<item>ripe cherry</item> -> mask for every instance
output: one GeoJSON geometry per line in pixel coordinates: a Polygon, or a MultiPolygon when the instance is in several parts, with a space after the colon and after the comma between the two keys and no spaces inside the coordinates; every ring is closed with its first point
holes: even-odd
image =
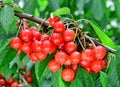
{"type": "Polygon", "coordinates": [[[71,64],[70,67],[72,70],[77,71],[78,67],[78,64],[71,64]]]}
{"type": "Polygon", "coordinates": [[[50,60],[50,62],[48,64],[48,68],[54,73],[58,71],[60,69],[61,65],[54,60],[56,59],[54,59],[50,60]]]}
{"type": "Polygon", "coordinates": [[[10,77],[7,82],[8,84],[12,84],[14,82],[14,78],[12,77],[10,77]]]}
{"type": "Polygon", "coordinates": [[[55,23],[53,27],[54,31],[57,33],[63,33],[65,30],[65,26],[63,22],[59,21],[55,23]]]}
{"type": "Polygon", "coordinates": [[[33,81],[33,80],[32,76],[28,76],[27,78],[26,76],[26,80],[28,83],[32,83],[33,81]]]}
{"type": "Polygon", "coordinates": [[[95,72],[96,74],[104,68],[104,66],[105,66],[103,61],[101,60],[94,60],[91,64],[91,70],[95,72]]]}
{"type": "Polygon", "coordinates": [[[51,40],[52,43],[58,46],[62,43],[63,39],[62,41],[62,35],[61,37],[60,33],[53,33],[50,40],[51,40]]]}
{"type": "Polygon", "coordinates": [[[22,42],[20,38],[19,37],[15,37],[11,40],[10,45],[13,49],[18,49],[22,46],[22,42]]]}
{"type": "Polygon", "coordinates": [[[60,50],[64,50],[64,47],[65,43],[63,42],[59,45],[58,46],[59,51],[60,50]]]}
{"type": "Polygon", "coordinates": [[[60,18],[57,16],[56,16],[52,18],[50,17],[48,20],[48,21],[52,27],[53,27],[56,22],[60,21],[60,18]]]}
{"type": "Polygon", "coordinates": [[[42,36],[42,34],[38,31],[33,31],[33,40],[41,40],[42,36]]]}
{"type": "Polygon", "coordinates": [[[36,52],[40,52],[42,49],[42,41],[34,40],[32,43],[32,50],[36,52]]]}
{"type": "Polygon", "coordinates": [[[94,58],[94,51],[90,49],[88,49],[84,50],[81,54],[81,56],[80,60],[83,61],[91,62],[94,58]]]}
{"type": "Polygon", "coordinates": [[[75,36],[75,32],[72,30],[68,29],[64,31],[63,36],[63,40],[67,42],[73,41],[75,36]]]}
{"type": "Polygon", "coordinates": [[[32,75],[32,71],[28,71],[27,73],[26,71],[27,76],[31,76],[32,75]]]}
{"type": "Polygon", "coordinates": [[[49,54],[52,49],[52,43],[48,40],[44,40],[42,44],[42,51],[47,54],[49,54]]]}
{"type": "Polygon", "coordinates": [[[21,30],[20,33],[20,37],[23,41],[28,42],[28,41],[32,40],[33,37],[33,33],[28,29],[23,29],[25,30],[21,30]]]}
{"type": "Polygon", "coordinates": [[[90,73],[93,71],[91,70],[90,66],[86,67],[84,67],[87,72],[90,73]]]}
{"type": "Polygon", "coordinates": [[[80,53],[76,51],[70,54],[70,59],[72,64],[78,64],[80,60],[80,53]]]}
{"type": "Polygon", "coordinates": [[[95,56],[96,59],[103,59],[105,56],[106,55],[106,51],[104,47],[102,46],[98,46],[94,48],[95,56]]]}
{"type": "Polygon", "coordinates": [[[41,51],[41,52],[36,53],[37,60],[42,61],[47,57],[47,54],[46,53],[41,51]]]}
{"type": "Polygon", "coordinates": [[[73,80],[75,76],[75,74],[74,70],[73,70],[69,68],[65,68],[67,69],[63,69],[62,74],[62,78],[64,81],[68,81],[69,82],[73,80]]]}
{"type": "Polygon", "coordinates": [[[80,60],[79,63],[79,65],[85,68],[86,67],[90,66],[90,62],[85,60],[80,60]]]}
{"type": "Polygon", "coordinates": [[[16,81],[12,83],[10,87],[19,87],[19,83],[16,81]]]}
{"type": "Polygon", "coordinates": [[[6,84],[6,83],[5,79],[1,78],[0,81],[0,86],[5,86],[6,84]]]}
{"type": "Polygon", "coordinates": [[[73,42],[69,42],[65,44],[65,51],[70,54],[71,53],[75,51],[76,51],[77,47],[77,45],[73,42]]]}
{"type": "Polygon", "coordinates": [[[31,52],[30,54],[30,58],[32,61],[34,63],[38,61],[38,59],[36,55],[36,52],[31,52]]]}
{"type": "Polygon", "coordinates": [[[32,51],[31,42],[24,42],[21,48],[23,52],[28,53],[30,53],[32,51]]]}
{"type": "Polygon", "coordinates": [[[55,58],[56,62],[62,65],[64,64],[69,57],[64,51],[60,51],[55,54],[55,58]]]}
{"type": "Polygon", "coordinates": [[[71,65],[71,62],[70,57],[67,57],[67,59],[64,64],[64,65],[69,66],[71,65]]]}
{"type": "Polygon", "coordinates": [[[49,51],[50,54],[55,52],[57,48],[56,45],[52,45],[52,48],[50,52],[49,51]]]}
{"type": "Polygon", "coordinates": [[[49,40],[50,36],[46,34],[43,34],[41,40],[49,40]]]}

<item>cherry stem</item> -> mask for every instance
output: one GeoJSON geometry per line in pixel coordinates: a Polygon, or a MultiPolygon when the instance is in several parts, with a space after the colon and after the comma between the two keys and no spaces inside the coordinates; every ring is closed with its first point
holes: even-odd
{"type": "Polygon", "coordinates": [[[83,50],[85,50],[85,49],[82,43],[79,38],[78,36],[78,40],[83,50]]]}
{"type": "MultiPolygon", "coordinates": [[[[32,15],[24,13],[20,13],[15,11],[15,16],[16,16],[22,19],[23,18],[30,20],[39,24],[41,24],[43,22],[43,24],[42,24],[44,27],[48,27],[49,25],[48,21],[42,21],[44,20],[43,19],[35,17],[32,15]]],[[[104,45],[94,38],[90,39],[96,44],[104,46],[108,52],[115,53],[117,51],[104,45]]],[[[89,22],[89,20],[85,19],[81,19],[77,21],[78,22],[83,20],[89,22]]],[[[71,20],[73,21],[72,18],[71,20]]],[[[69,18],[69,20],[70,20],[70,19],[69,18]]],[[[75,23],[76,23],[77,22],[75,22],[75,23]]],[[[78,40],[79,40],[79,39],[78,38],[78,40]]]]}
{"type": "Polygon", "coordinates": [[[23,23],[23,19],[20,19],[20,24],[18,28],[18,30],[16,34],[16,38],[18,35],[20,30],[23,23]]]}

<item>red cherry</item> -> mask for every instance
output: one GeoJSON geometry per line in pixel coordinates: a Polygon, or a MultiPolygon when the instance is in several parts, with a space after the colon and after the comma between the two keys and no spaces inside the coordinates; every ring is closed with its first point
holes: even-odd
{"type": "Polygon", "coordinates": [[[72,70],[77,71],[78,67],[78,64],[71,64],[70,67],[72,70]]]}
{"type": "Polygon", "coordinates": [[[49,40],[50,36],[46,34],[43,34],[42,37],[41,41],[42,40],[49,40]]]}
{"type": "Polygon", "coordinates": [[[27,76],[31,76],[32,75],[32,71],[28,71],[27,73],[26,71],[27,76]]]}
{"type": "Polygon", "coordinates": [[[6,84],[6,83],[5,79],[1,78],[0,81],[0,86],[5,86],[6,84]]]}
{"type": "Polygon", "coordinates": [[[53,27],[56,22],[60,21],[60,18],[57,16],[53,17],[55,18],[49,18],[48,21],[52,27],[53,27]]]}
{"type": "Polygon", "coordinates": [[[33,31],[33,40],[41,40],[42,36],[42,34],[38,31],[33,31]]]}
{"type": "Polygon", "coordinates": [[[75,32],[72,30],[68,29],[64,31],[63,36],[63,40],[67,42],[73,41],[75,36],[75,32]]]}
{"type": "Polygon", "coordinates": [[[70,54],[71,53],[75,51],[76,51],[77,47],[77,45],[73,42],[69,42],[65,44],[65,51],[70,54]]]}
{"type": "Polygon", "coordinates": [[[53,27],[54,31],[57,33],[61,33],[65,31],[65,26],[63,22],[59,21],[55,23],[53,27]]]}
{"type": "Polygon", "coordinates": [[[98,46],[94,48],[95,56],[96,59],[103,59],[105,56],[106,55],[106,51],[104,47],[102,46],[98,46]]]}
{"type": "Polygon", "coordinates": [[[59,45],[58,46],[59,51],[60,50],[64,50],[64,47],[65,43],[63,42],[59,45]]]}
{"type": "Polygon", "coordinates": [[[52,45],[52,50],[51,48],[50,54],[55,52],[57,48],[56,45],[52,45]]]}
{"type": "Polygon", "coordinates": [[[75,76],[75,74],[74,70],[67,68],[65,69],[63,69],[62,74],[62,78],[64,81],[68,81],[69,82],[73,80],[75,76]]]}
{"type": "Polygon", "coordinates": [[[29,83],[32,83],[33,82],[33,78],[31,76],[27,76],[29,77],[26,77],[26,81],[29,83]]]}
{"type": "Polygon", "coordinates": [[[31,42],[24,42],[21,48],[23,52],[28,53],[30,53],[32,51],[31,42]]]}
{"type": "Polygon", "coordinates": [[[71,65],[71,61],[69,57],[70,56],[68,56],[66,61],[65,61],[64,65],[69,66],[71,65]]]}
{"type": "Polygon", "coordinates": [[[56,62],[62,65],[64,64],[69,57],[64,51],[60,51],[55,54],[55,58],[56,62]]]}
{"type": "Polygon", "coordinates": [[[55,59],[54,59],[50,60],[50,62],[48,64],[48,68],[54,73],[58,71],[60,69],[61,65],[56,62],[55,59]]]}
{"type": "Polygon", "coordinates": [[[42,51],[46,53],[47,54],[49,54],[52,49],[52,44],[49,40],[45,40],[44,42],[43,40],[42,47],[42,51]]]}
{"type": "Polygon", "coordinates": [[[20,33],[20,37],[23,41],[27,42],[31,40],[32,40],[33,36],[33,35],[31,31],[27,29],[23,29],[25,30],[21,30],[20,33]]]}
{"type": "Polygon", "coordinates": [[[70,59],[72,64],[78,64],[80,60],[80,53],[76,51],[70,54],[70,59]]]}
{"type": "Polygon", "coordinates": [[[47,57],[47,54],[41,51],[41,52],[36,53],[37,60],[42,61],[47,57]]]}
{"type": "Polygon", "coordinates": [[[81,54],[81,56],[80,60],[83,61],[91,62],[94,58],[94,51],[90,49],[88,49],[84,50],[81,54]]]}
{"type": "Polygon", "coordinates": [[[11,40],[10,45],[13,49],[18,49],[22,46],[22,42],[20,38],[19,37],[15,37],[11,40]]]}
{"type": "Polygon", "coordinates": [[[32,42],[32,50],[36,52],[40,52],[42,49],[42,41],[34,40],[34,42],[32,42]]]}
{"type": "Polygon", "coordinates": [[[90,62],[85,60],[80,60],[79,63],[79,65],[85,68],[86,67],[90,66],[90,62]]]}
{"type": "Polygon", "coordinates": [[[19,83],[16,81],[12,83],[10,87],[19,87],[19,83]]]}
{"type": "Polygon", "coordinates": [[[85,69],[88,73],[92,73],[92,71],[90,67],[88,66],[89,67],[84,67],[85,69]]]}
{"type": "Polygon", "coordinates": [[[30,55],[30,58],[34,64],[36,62],[38,61],[37,55],[36,57],[36,52],[32,52],[30,55]]]}
{"type": "Polygon", "coordinates": [[[50,40],[51,40],[52,43],[56,45],[60,45],[62,42],[62,36],[58,33],[53,33],[50,40]]]}
{"type": "Polygon", "coordinates": [[[22,53],[22,49],[20,49],[18,50],[16,55],[20,55],[22,53]]]}
{"type": "Polygon", "coordinates": [[[12,77],[10,77],[7,82],[8,84],[12,84],[14,82],[14,78],[12,77]]]}
{"type": "Polygon", "coordinates": [[[91,66],[92,72],[93,70],[95,74],[96,72],[96,74],[104,68],[104,62],[101,60],[94,60],[95,61],[92,61],[91,66]]]}

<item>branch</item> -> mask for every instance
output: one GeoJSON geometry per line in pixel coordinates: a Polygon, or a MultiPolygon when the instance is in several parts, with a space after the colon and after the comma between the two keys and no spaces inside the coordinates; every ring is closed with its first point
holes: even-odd
{"type": "Polygon", "coordinates": [[[24,13],[15,12],[15,16],[16,16],[22,19],[24,18],[30,20],[39,24],[41,24],[46,27],[49,26],[49,23],[43,19],[35,17],[32,15],[24,13]]]}
{"type": "MultiPolygon", "coordinates": [[[[15,16],[16,16],[22,19],[24,18],[30,20],[39,24],[41,24],[46,27],[50,26],[49,25],[49,23],[43,19],[35,17],[32,15],[24,13],[15,12],[15,16]]],[[[86,39],[91,39],[96,45],[100,45],[105,47],[105,48],[108,52],[115,53],[117,51],[104,45],[100,43],[97,39],[90,37],[86,37],[86,39]]]]}

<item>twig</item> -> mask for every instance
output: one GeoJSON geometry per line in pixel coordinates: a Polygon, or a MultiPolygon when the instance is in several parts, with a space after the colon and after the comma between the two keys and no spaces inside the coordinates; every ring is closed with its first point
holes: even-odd
{"type": "MultiPolygon", "coordinates": [[[[32,15],[24,13],[20,13],[15,11],[15,16],[19,17],[20,19],[24,18],[30,20],[39,24],[43,23],[42,24],[43,26],[48,27],[49,25],[49,23],[43,19],[35,17],[32,15]]],[[[100,45],[105,47],[108,52],[115,53],[117,51],[113,49],[108,47],[109,46],[106,46],[101,43],[96,39],[91,37],[86,37],[86,39],[91,39],[96,45],[100,45]]]]}

